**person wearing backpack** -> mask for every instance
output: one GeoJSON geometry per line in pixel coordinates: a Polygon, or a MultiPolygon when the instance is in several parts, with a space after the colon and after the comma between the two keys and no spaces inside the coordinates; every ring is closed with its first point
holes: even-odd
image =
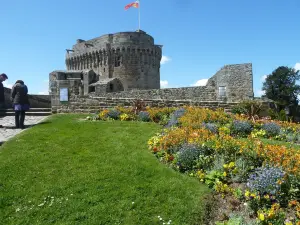
{"type": "Polygon", "coordinates": [[[24,129],[25,113],[25,112],[29,110],[30,108],[28,97],[28,89],[27,87],[22,80],[17,80],[13,87],[12,86],[11,98],[13,105],[13,106],[15,113],[15,127],[18,128],[24,129]]]}

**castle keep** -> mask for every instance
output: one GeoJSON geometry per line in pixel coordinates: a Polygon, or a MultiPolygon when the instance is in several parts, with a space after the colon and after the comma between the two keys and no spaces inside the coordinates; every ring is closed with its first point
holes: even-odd
{"type": "Polygon", "coordinates": [[[131,105],[132,100],[137,99],[144,99],[148,105],[155,106],[177,106],[185,104],[209,107],[218,107],[226,104],[235,103],[241,100],[246,99],[253,98],[253,84],[252,63],[227,65],[222,68],[212,77],[208,81],[206,86],[160,89],[160,63],[162,56],[162,46],[154,44],[154,38],[143,31],[139,30],[135,32],[123,32],[105,35],[91,40],[86,41],[79,39],[72,49],[67,49],[65,58],[66,70],[57,70],[50,73],[49,78],[49,86],[51,98],[52,112],[93,112],[98,110],[103,107],[108,107],[118,105],[131,105]]]}
{"type": "Polygon", "coordinates": [[[104,35],[94,39],[86,41],[79,39],[72,49],[67,49],[65,64],[68,71],[55,71],[51,74],[59,80],[71,80],[75,78],[83,80],[84,85],[89,85],[84,90],[84,95],[91,92],[100,93],[123,91],[134,89],[160,89],[160,62],[162,55],[161,46],[155,45],[153,37],[140,30],[136,32],[124,32],[113,34],[104,35]]]}

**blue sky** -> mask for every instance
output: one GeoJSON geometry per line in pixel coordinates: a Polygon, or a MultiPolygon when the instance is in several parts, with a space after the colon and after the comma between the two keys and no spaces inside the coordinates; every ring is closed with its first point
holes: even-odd
{"type": "MultiPolygon", "coordinates": [[[[167,87],[182,87],[200,84],[213,75],[225,64],[253,63],[254,83],[255,95],[259,96],[262,84],[262,77],[270,73],[280,65],[300,68],[300,0],[213,0],[141,0],[141,29],[154,36],[156,44],[163,44],[163,59],[161,67],[161,83],[167,87]]],[[[124,6],[133,0],[15,0],[7,1],[1,0],[0,5],[0,73],[5,72],[10,77],[5,85],[9,86],[19,79],[23,79],[28,86],[30,93],[46,93],[48,89],[48,76],[51,71],[64,68],[65,49],[71,48],[78,38],[88,40],[109,33],[125,31],[135,31],[138,27],[138,11],[134,7],[125,12],[124,6]]]]}

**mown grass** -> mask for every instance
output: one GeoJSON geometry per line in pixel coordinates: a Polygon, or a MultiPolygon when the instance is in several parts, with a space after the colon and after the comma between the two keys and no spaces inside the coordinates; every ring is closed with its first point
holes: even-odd
{"type": "Polygon", "coordinates": [[[165,221],[172,220],[172,224],[202,224],[204,197],[210,190],[194,179],[176,172],[160,163],[147,149],[147,140],[161,128],[153,123],[125,122],[118,121],[108,122],[101,122],[79,121],[77,115],[56,115],[44,123],[24,132],[5,144],[0,149],[0,224],[10,225],[27,224],[73,224],[126,224],[134,225],[163,224],[157,217],[161,216],[165,221]]]}
{"type": "Polygon", "coordinates": [[[263,143],[267,144],[276,145],[280,145],[285,146],[289,148],[292,148],[300,150],[300,145],[298,144],[288,142],[284,141],[274,140],[263,138],[261,139],[263,143]]]}
{"type": "MultiPolygon", "coordinates": [[[[264,138],[260,138],[260,139],[264,144],[277,145],[285,146],[289,148],[292,148],[300,150],[300,145],[295,143],[286,142],[286,141],[275,140],[264,138]]],[[[247,138],[246,138],[242,138],[240,139],[247,140],[247,138]]]]}

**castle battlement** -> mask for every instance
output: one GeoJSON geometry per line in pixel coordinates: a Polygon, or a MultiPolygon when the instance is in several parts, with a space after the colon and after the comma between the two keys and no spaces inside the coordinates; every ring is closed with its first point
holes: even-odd
{"type": "MultiPolygon", "coordinates": [[[[96,108],[102,105],[104,106],[109,103],[102,103],[98,98],[117,99],[147,99],[155,102],[159,101],[159,105],[164,104],[174,104],[180,102],[194,102],[197,106],[198,102],[214,102],[218,105],[225,103],[231,103],[238,102],[244,99],[253,99],[253,76],[251,63],[224,65],[216,74],[210,78],[205,86],[160,89],[160,63],[162,56],[162,46],[155,44],[154,38],[143,31],[139,30],[135,32],[121,32],[113,34],[108,34],[89,40],[77,39],[71,50],[67,49],[65,61],[66,65],[66,70],[57,70],[50,73],[49,82],[52,108],[57,111],[61,108],[73,108],[69,111],[74,111],[77,106],[88,109],[92,107],[96,108]],[[69,101],[62,103],[60,99],[62,90],[65,95],[67,90],[69,101]],[[165,102],[172,101],[168,103],[162,103],[165,102]]],[[[125,102],[121,104],[130,104],[125,102]]]]}
{"type": "Polygon", "coordinates": [[[117,78],[123,83],[124,90],[131,89],[160,89],[160,63],[162,55],[162,49],[161,45],[155,45],[153,37],[142,31],[138,31],[134,32],[121,32],[113,34],[108,34],[86,41],[79,38],[71,50],[67,50],[66,58],[65,62],[67,70],[93,70],[99,78],[98,80],[109,78],[117,78]]]}

